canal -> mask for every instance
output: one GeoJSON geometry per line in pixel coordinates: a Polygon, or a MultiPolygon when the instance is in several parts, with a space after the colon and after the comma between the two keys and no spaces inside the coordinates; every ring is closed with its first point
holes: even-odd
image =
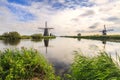
{"type": "Polygon", "coordinates": [[[118,57],[115,55],[120,55],[120,43],[118,42],[101,41],[99,40],[82,39],[67,38],[57,37],[56,39],[52,39],[46,40],[36,41],[28,39],[24,39],[16,41],[6,41],[0,40],[0,50],[5,50],[3,49],[9,48],[13,49],[18,48],[20,49],[22,47],[28,48],[32,48],[36,49],[45,56],[45,57],[48,61],[49,62],[54,66],[56,74],[60,75],[61,77],[62,75],[62,74],[66,73],[72,63],[74,59],[74,55],[76,52],[81,53],[85,56],[93,57],[100,54],[98,53],[104,51],[105,51],[115,60],[117,60],[118,57]]]}

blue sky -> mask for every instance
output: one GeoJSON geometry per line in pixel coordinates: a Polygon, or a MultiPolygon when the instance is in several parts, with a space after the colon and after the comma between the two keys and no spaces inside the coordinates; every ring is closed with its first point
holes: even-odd
{"type": "MultiPolygon", "coordinates": [[[[67,34],[73,35],[77,34],[76,31],[80,31],[84,34],[89,31],[95,31],[102,30],[104,24],[106,25],[108,29],[114,29],[114,31],[110,33],[113,33],[111,34],[118,33],[119,33],[120,27],[120,15],[119,17],[120,11],[119,12],[120,6],[120,1],[118,0],[1,0],[0,3],[0,26],[2,31],[0,31],[0,35],[1,34],[7,31],[17,31],[21,33],[22,34],[31,34],[40,32],[40,30],[38,30],[38,27],[44,27],[44,22],[47,21],[49,26],[55,28],[55,30],[52,30],[53,33],[59,35],[69,35],[67,34]]],[[[90,34],[96,34],[94,32],[90,34]]]]}

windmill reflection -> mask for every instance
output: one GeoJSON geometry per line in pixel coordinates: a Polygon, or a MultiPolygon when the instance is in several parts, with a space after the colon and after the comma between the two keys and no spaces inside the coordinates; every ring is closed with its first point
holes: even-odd
{"type": "Polygon", "coordinates": [[[102,41],[103,46],[104,44],[103,49],[107,48],[106,47],[107,40],[105,39],[103,40],[102,41]]]}
{"type": "Polygon", "coordinates": [[[49,45],[49,39],[44,39],[44,45],[46,48],[46,55],[47,53],[47,48],[49,45]]]}

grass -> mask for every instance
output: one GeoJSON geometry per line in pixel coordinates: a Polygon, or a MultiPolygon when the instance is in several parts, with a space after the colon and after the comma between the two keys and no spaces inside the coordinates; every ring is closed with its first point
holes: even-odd
{"type": "Polygon", "coordinates": [[[27,80],[31,79],[35,80],[33,79],[46,80],[59,80],[59,77],[56,77],[54,73],[54,71],[52,67],[42,55],[37,51],[33,49],[28,49],[22,48],[21,50],[17,49],[11,50],[12,49],[7,49],[3,51],[0,52],[0,79],[3,80],[27,80]]]}
{"type": "Polygon", "coordinates": [[[21,39],[31,39],[31,36],[27,35],[23,35],[22,34],[21,39]]]}
{"type": "Polygon", "coordinates": [[[72,65],[70,69],[70,74],[65,75],[68,77],[64,80],[120,80],[120,67],[117,65],[115,63],[110,56],[106,55],[108,54],[104,52],[99,55],[99,56],[91,58],[90,57],[86,57],[81,54],[76,54],[75,57],[74,63],[72,65]]]}
{"type": "Polygon", "coordinates": [[[20,33],[19,33],[15,31],[11,32],[6,32],[1,35],[0,36],[0,40],[11,40],[24,39],[38,39],[36,40],[41,39],[52,39],[57,37],[55,36],[43,36],[43,35],[39,33],[39,34],[26,35],[22,35],[21,37],[20,33]]]}
{"type": "Polygon", "coordinates": [[[120,35],[105,35],[107,36],[103,35],[90,35],[88,36],[62,36],[62,37],[75,38],[80,38],[93,39],[120,39],[120,35]]]}
{"type": "Polygon", "coordinates": [[[97,40],[105,39],[109,40],[110,39],[120,39],[120,35],[105,35],[107,36],[99,35],[95,35],[91,36],[81,36],[81,38],[92,39],[99,39],[97,40]]]}
{"type": "Polygon", "coordinates": [[[81,39],[79,38],[83,39],[81,38],[85,39],[89,39],[98,40],[104,41],[102,40],[106,41],[119,42],[120,42],[120,35],[105,35],[107,36],[99,35],[91,35],[89,36],[61,36],[63,37],[72,38],[76,38],[81,39]]]}

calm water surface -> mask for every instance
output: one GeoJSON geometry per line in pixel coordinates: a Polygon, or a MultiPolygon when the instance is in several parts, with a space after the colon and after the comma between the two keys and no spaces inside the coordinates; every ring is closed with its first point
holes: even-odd
{"type": "Polygon", "coordinates": [[[109,42],[96,40],[80,39],[82,40],[78,39],[66,38],[62,38],[58,37],[58,38],[50,40],[34,41],[28,40],[30,39],[25,40],[15,41],[14,42],[8,41],[4,41],[0,40],[0,50],[4,50],[6,48],[11,48],[11,49],[24,47],[28,48],[32,48],[36,49],[42,53],[45,57],[55,68],[57,74],[61,75],[66,72],[72,62],[73,62],[74,56],[75,51],[82,52],[83,54],[83,55],[92,57],[98,55],[98,52],[102,51],[106,51],[109,55],[111,55],[114,60],[116,60],[117,59],[116,54],[117,52],[117,55],[120,55],[120,43],[116,42],[109,42]]]}

